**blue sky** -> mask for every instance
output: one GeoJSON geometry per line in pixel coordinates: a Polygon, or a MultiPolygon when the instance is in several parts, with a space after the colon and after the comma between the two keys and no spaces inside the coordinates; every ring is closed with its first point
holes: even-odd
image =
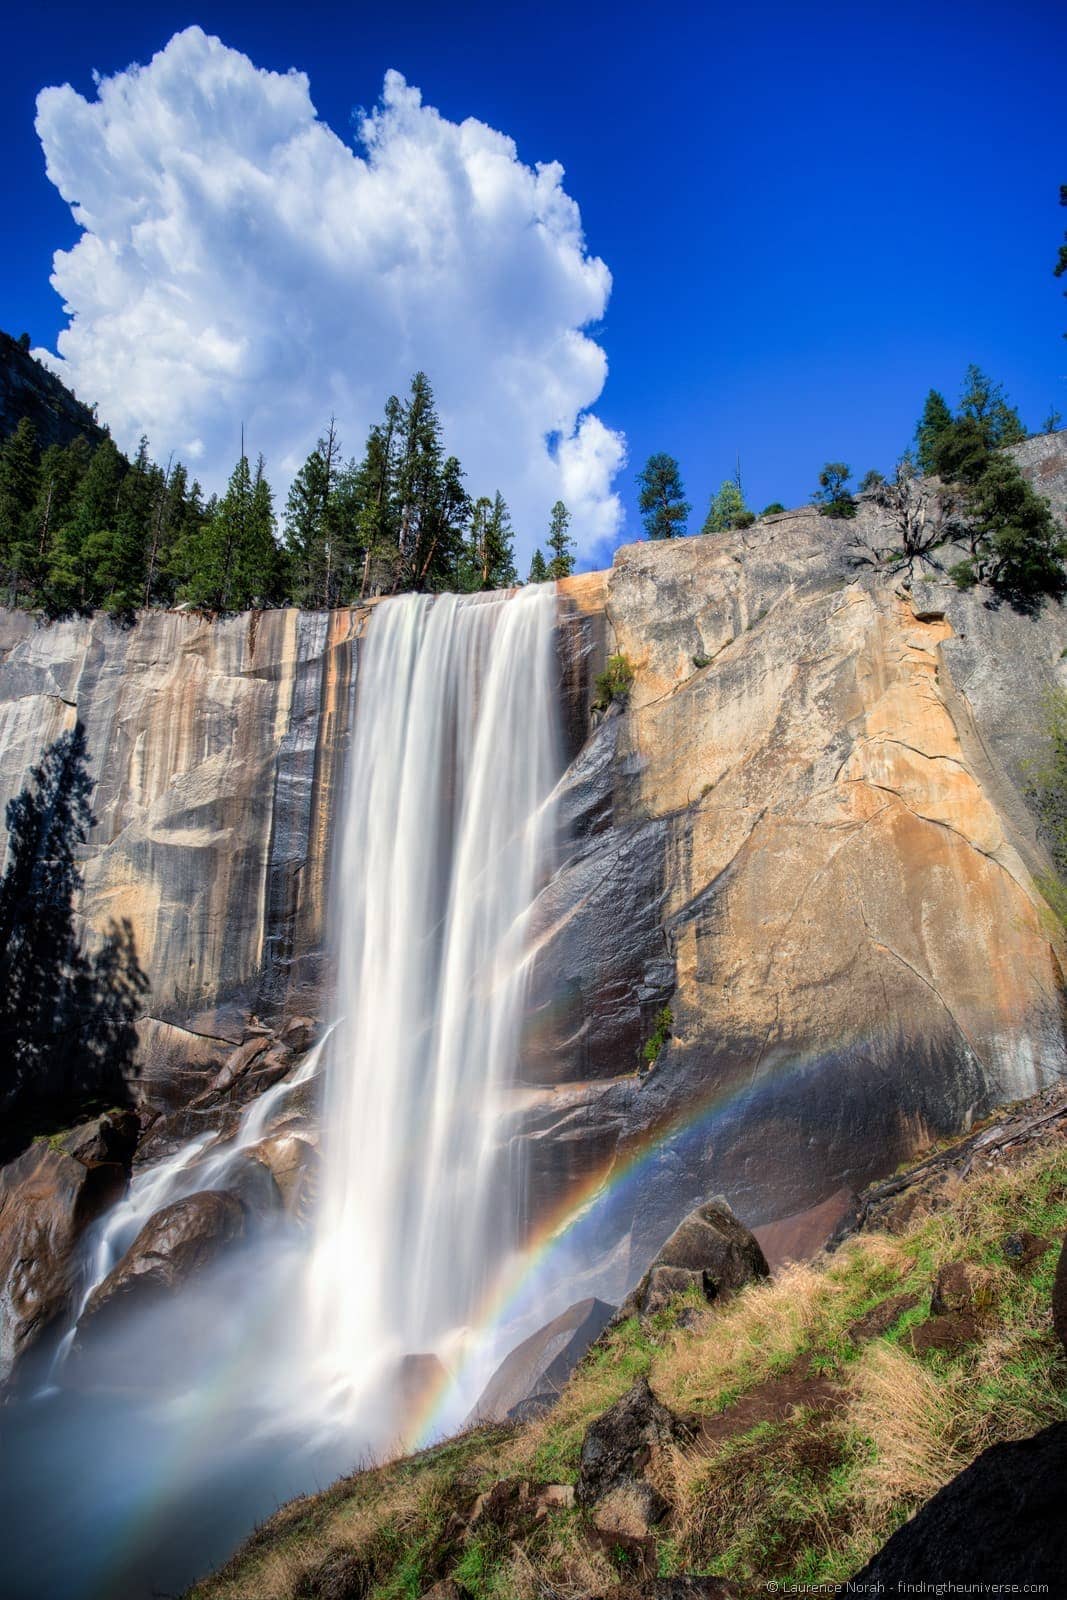
{"type": "Polygon", "coordinates": [[[626,437],[630,463],[617,478],[630,538],[638,532],[633,474],[653,449],[679,457],[698,526],[708,496],[740,458],[750,504],[806,499],[827,457],[887,468],[907,441],[926,390],[935,384],[954,396],[968,360],[1000,377],[1032,428],[1054,403],[1067,414],[1067,305],[1051,270],[1067,218],[1056,202],[1067,175],[1064,70],[1067,12],[1060,4],[931,4],[700,6],[386,6],[116,5],[18,7],[6,23],[6,91],[0,104],[9,246],[0,259],[0,325],[52,348],[65,317],[48,280],[52,252],[78,238],[68,207],[47,179],[33,120],[36,91],[65,81],[91,99],[93,68],[108,75],[154,54],[176,31],[196,22],[263,68],[305,70],[318,115],[347,140],[355,106],[375,104],[386,68],[398,68],[448,120],[475,117],[515,139],[522,162],[560,161],[591,251],[610,267],[614,289],[596,333],[610,368],[595,414],[626,437]]]}

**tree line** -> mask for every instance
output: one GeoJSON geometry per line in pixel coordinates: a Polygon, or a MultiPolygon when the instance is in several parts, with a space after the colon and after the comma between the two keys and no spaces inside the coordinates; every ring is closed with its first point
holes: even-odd
{"type": "MultiPolygon", "coordinates": [[[[289,604],[322,609],[358,601],[372,594],[448,590],[462,592],[509,587],[518,582],[510,511],[502,495],[471,497],[459,460],[446,452],[430,380],[421,372],[413,376],[407,398],[389,397],[382,419],[370,429],[362,459],[345,459],[333,419],[294,478],[279,522],[262,454],[253,464],[243,446],[224,493],[207,498],[181,462],[155,463],[145,437],[130,461],[107,434],[95,448],[84,438],[39,450],[33,425],[25,418],[0,447],[0,595],[7,604],[43,610],[52,616],[102,609],[123,618],[143,608],[179,604],[220,613],[289,604]]],[[[560,500],[553,508],[544,553],[537,549],[528,576],[532,583],[567,576],[575,564],[569,510],[560,500]]]]}
{"type": "MultiPolygon", "coordinates": [[[[885,554],[910,561],[953,543],[967,552],[949,568],[950,576],[964,589],[981,583],[1022,610],[1067,591],[1067,531],[1058,523],[1047,500],[1034,490],[1005,448],[1030,436],[1002,388],[974,364],[967,369],[958,406],[954,411],[939,390],[929,391],[910,447],[904,451],[888,478],[875,468],[866,473],[853,492],[851,466],[838,460],[825,463],[811,499],[823,516],[850,520],[866,496],[886,510],[901,544],[885,554]]],[[[656,540],[685,535],[690,511],[677,459],[660,452],[651,456],[639,476],[639,504],[647,537],[656,540]]],[[[701,534],[744,528],[786,508],[776,501],[757,514],[746,505],[739,468],[712,497],[701,534]]],[[[1054,431],[1062,420],[1051,412],[1042,431],[1054,431]]]]}

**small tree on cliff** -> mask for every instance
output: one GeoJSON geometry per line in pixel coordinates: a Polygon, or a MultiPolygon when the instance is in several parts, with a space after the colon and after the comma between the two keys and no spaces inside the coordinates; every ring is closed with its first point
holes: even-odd
{"type": "Polygon", "coordinates": [[[135,1039],[133,1028],[148,983],[137,962],[129,923],[113,928],[94,959],[81,952],[74,921],[74,900],[83,883],[76,857],[94,823],[85,729],[80,722],[50,745],[30,774],[30,783],[7,805],[8,853],[0,888],[0,1055],[7,1078],[0,1091],[9,1103],[46,1101],[63,1104],[95,1091],[121,1092],[124,1073],[131,1068],[135,1039]]]}
{"type": "Polygon", "coordinates": [[[655,541],[684,535],[687,530],[687,520],[691,507],[686,501],[678,461],[667,453],[657,453],[650,456],[637,480],[639,487],[639,506],[647,536],[655,541]]]}

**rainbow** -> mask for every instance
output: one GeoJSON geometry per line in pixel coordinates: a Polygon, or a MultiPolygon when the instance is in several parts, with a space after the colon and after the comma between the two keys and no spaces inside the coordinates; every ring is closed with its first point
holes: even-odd
{"type": "MultiPolygon", "coordinates": [[[[569,1252],[581,1259],[583,1238],[592,1239],[602,1227],[609,1206],[634,1206],[656,1163],[698,1154],[705,1169],[713,1158],[712,1137],[721,1124],[743,1106],[752,1110],[779,1091],[785,1078],[801,1078],[820,1061],[823,1053],[812,1051],[772,1060],[760,1076],[749,1075],[743,1083],[715,1084],[680,1110],[655,1120],[620,1153],[616,1150],[540,1218],[521,1255],[490,1284],[474,1322],[475,1348],[480,1348],[487,1337],[516,1318],[555,1260],[569,1252]]],[[[442,1414],[466,1374],[463,1366],[446,1377],[427,1398],[409,1443],[421,1449],[440,1436],[442,1414]]],[[[595,1253],[591,1247],[585,1254],[589,1260],[595,1253]]]]}

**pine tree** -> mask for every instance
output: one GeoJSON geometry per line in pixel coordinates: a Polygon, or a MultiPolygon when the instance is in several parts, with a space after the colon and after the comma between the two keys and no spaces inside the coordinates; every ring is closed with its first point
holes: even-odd
{"type": "Polygon", "coordinates": [[[22,596],[26,581],[23,573],[30,564],[37,545],[33,520],[33,510],[40,492],[40,461],[35,428],[25,416],[0,448],[0,560],[10,603],[14,604],[22,596]]]}
{"type": "Polygon", "coordinates": [[[470,574],[469,588],[485,590],[510,587],[516,582],[517,574],[514,562],[513,534],[508,507],[498,490],[493,500],[481,496],[471,511],[470,534],[467,550],[467,563],[470,574]]]}
{"type": "Polygon", "coordinates": [[[546,542],[551,554],[547,564],[546,573],[547,578],[554,581],[571,575],[574,569],[574,542],[568,532],[571,516],[566,506],[560,499],[552,507],[549,531],[546,542]]]}
{"type": "Polygon", "coordinates": [[[685,498],[678,461],[667,453],[658,453],[650,456],[637,480],[640,487],[639,506],[647,536],[655,540],[685,535],[687,528],[687,520],[691,507],[685,498]]]}
{"type": "Polygon", "coordinates": [[[528,579],[529,584],[538,584],[546,581],[548,576],[547,563],[539,546],[535,551],[531,560],[528,579]]]}
{"type": "Polygon", "coordinates": [[[733,480],[724,481],[719,490],[711,499],[708,512],[701,530],[702,535],[707,535],[728,530],[738,526],[739,519],[745,517],[747,510],[741,488],[734,478],[733,480]]]}
{"type": "Polygon", "coordinates": [[[333,418],[326,431],[319,439],[291,485],[286,508],[286,545],[290,558],[294,597],[298,605],[326,608],[336,604],[337,510],[336,497],[341,466],[340,446],[333,418]]]}
{"type": "Polygon", "coordinates": [[[827,462],[819,474],[819,488],[812,497],[818,506],[821,514],[828,517],[846,519],[856,516],[856,504],[848,487],[848,481],[851,476],[851,468],[844,462],[827,462]]]}
{"type": "Polygon", "coordinates": [[[129,470],[128,464],[108,435],[96,448],[75,493],[69,519],[57,532],[51,548],[48,583],[53,605],[60,609],[92,610],[103,603],[107,593],[107,575],[98,571],[98,561],[111,550],[111,531],[118,519],[123,481],[129,470]]]}
{"type": "Polygon", "coordinates": [[[386,402],[384,423],[371,427],[364,457],[357,474],[357,541],[363,553],[362,568],[358,592],[360,599],[365,598],[373,588],[392,590],[399,581],[399,543],[395,492],[396,454],[401,418],[401,403],[395,395],[386,402]]]}
{"type": "Polygon", "coordinates": [[[939,391],[931,389],[928,394],[921,417],[915,432],[917,450],[916,457],[919,469],[925,475],[935,474],[938,444],[943,435],[952,427],[953,419],[951,411],[944,397],[939,391]]]}

